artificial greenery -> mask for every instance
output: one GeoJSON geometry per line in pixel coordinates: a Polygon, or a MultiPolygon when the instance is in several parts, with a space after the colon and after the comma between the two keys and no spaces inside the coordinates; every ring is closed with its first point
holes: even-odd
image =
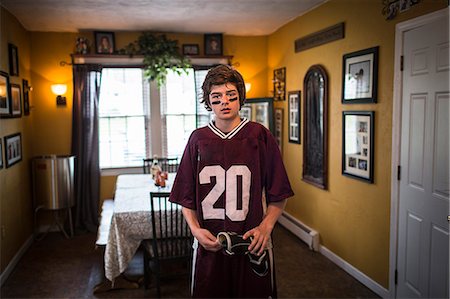
{"type": "Polygon", "coordinates": [[[119,50],[119,54],[126,54],[131,56],[136,55],[143,55],[144,72],[145,76],[151,80],[155,80],[160,86],[165,83],[168,70],[172,70],[179,75],[183,72],[187,73],[191,66],[188,59],[185,58],[180,52],[178,45],[178,41],[169,39],[163,34],[158,34],[150,32],[143,32],[136,41],[132,42],[124,48],[119,50]]]}

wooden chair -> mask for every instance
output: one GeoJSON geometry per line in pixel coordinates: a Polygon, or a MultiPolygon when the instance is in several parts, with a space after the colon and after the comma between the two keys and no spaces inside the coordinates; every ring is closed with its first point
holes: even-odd
{"type": "Polygon", "coordinates": [[[157,297],[161,297],[161,276],[188,275],[190,268],[190,262],[192,259],[192,251],[193,237],[187,224],[183,216],[181,206],[168,201],[170,193],[166,192],[151,192],[150,196],[152,231],[152,239],[143,241],[144,255],[144,278],[145,288],[148,288],[150,281],[150,275],[153,274],[156,278],[157,297]],[[160,267],[163,262],[165,267],[160,267]]]}
{"type": "Polygon", "coordinates": [[[154,159],[158,160],[158,165],[160,166],[162,171],[166,171],[170,173],[176,173],[178,170],[179,165],[178,158],[172,158],[162,157],[160,158],[153,158],[143,159],[143,169],[144,173],[149,174],[151,173],[151,167],[153,163],[154,159]]]}

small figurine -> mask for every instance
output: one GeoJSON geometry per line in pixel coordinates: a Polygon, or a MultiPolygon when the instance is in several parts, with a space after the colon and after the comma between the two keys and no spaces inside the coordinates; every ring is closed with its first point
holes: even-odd
{"type": "Polygon", "coordinates": [[[76,41],[76,53],[79,54],[88,54],[89,52],[89,40],[86,38],[82,37],[78,37],[76,41]]]}

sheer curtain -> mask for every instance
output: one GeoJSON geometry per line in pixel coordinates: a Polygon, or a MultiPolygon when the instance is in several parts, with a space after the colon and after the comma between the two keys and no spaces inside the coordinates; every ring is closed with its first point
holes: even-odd
{"type": "Polygon", "coordinates": [[[73,67],[74,93],[73,106],[72,145],[72,154],[76,156],[75,163],[75,188],[76,210],[75,224],[77,229],[95,232],[98,226],[98,211],[100,176],[99,159],[98,113],[98,109],[102,67],[99,65],[75,65],[73,67]]]}

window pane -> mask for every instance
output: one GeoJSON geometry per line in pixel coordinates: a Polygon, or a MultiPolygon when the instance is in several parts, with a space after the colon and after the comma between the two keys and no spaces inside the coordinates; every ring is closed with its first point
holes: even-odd
{"type": "Polygon", "coordinates": [[[143,77],[142,70],[138,68],[104,68],[102,72],[102,81],[99,104],[99,129],[100,163],[100,168],[142,166],[142,159],[146,157],[147,146],[145,121],[149,114],[149,107],[148,103],[149,99],[148,83],[143,77]]]}

